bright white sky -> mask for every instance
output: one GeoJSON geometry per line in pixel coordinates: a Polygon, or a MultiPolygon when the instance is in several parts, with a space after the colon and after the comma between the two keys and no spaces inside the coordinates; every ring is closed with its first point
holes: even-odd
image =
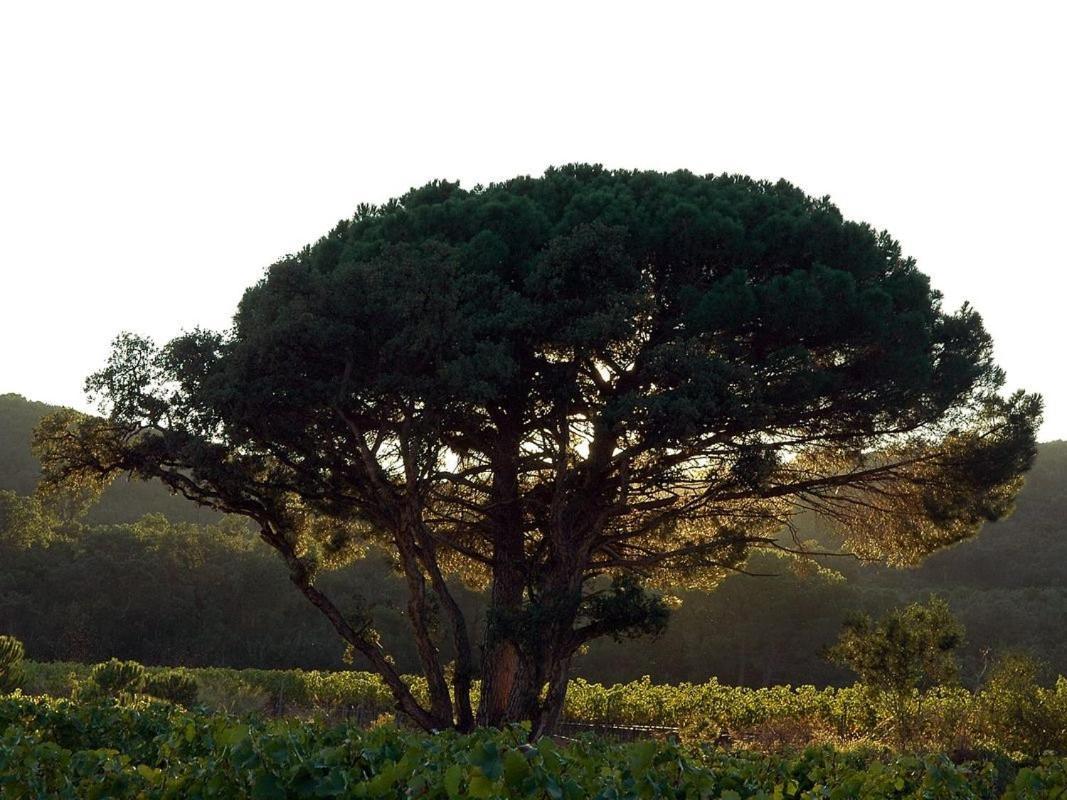
{"type": "Polygon", "coordinates": [[[85,408],[81,381],[104,361],[113,335],[129,329],[164,340],[186,328],[226,326],[242,292],[273,261],[323,234],[360,202],[380,202],[436,177],[483,183],[578,160],[615,167],[740,172],[764,178],[787,177],[813,195],[830,194],[847,216],[890,230],[954,306],[968,298],[984,316],[1011,385],[1043,392],[1048,406],[1043,439],[1067,438],[1067,376],[1062,363],[1067,185],[1065,6],[1060,3],[733,3],[727,4],[511,3],[59,3],[5,2],[0,10],[0,391],[85,408]]]}

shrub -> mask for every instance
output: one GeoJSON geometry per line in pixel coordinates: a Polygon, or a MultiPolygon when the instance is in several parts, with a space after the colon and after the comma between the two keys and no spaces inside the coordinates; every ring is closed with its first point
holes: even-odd
{"type": "Polygon", "coordinates": [[[269,692],[257,685],[238,679],[236,671],[221,669],[204,669],[197,672],[199,688],[198,694],[199,700],[204,706],[215,711],[241,716],[253,713],[262,713],[272,704],[269,692]]]}
{"type": "Polygon", "coordinates": [[[144,693],[160,699],[166,700],[183,706],[190,707],[196,703],[198,698],[198,686],[194,677],[185,670],[181,669],[167,669],[149,673],[145,679],[143,689],[144,693]]]}
{"type": "Polygon", "coordinates": [[[954,685],[958,672],[956,652],[963,640],[963,630],[944,600],[933,596],[925,603],[914,603],[902,608],[893,609],[877,621],[864,614],[852,616],[845,624],[838,642],[824,653],[831,662],[850,668],[872,692],[891,701],[898,741],[902,745],[912,740],[921,708],[922,692],[935,686],[954,685]]]}
{"type": "Polygon", "coordinates": [[[22,643],[13,636],[0,636],[0,694],[9,693],[20,687],[24,677],[23,662],[25,653],[22,643]]]}
{"type": "Polygon", "coordinates": [[[1040,686],[1039,678],[1044,666],[1028,654],[1012,653],[1001,657],[992,669],[990,676],[979,695],[979,704],[986,725],[998,743],[1016,752],[1037,753],[1049,750],[1063,751],[1067,746],[1067,694],[1062,677],[1055,690],[1040,686]]]}
{"type": "Polygon", "coordinates": [[[144,686],[146,674],[144,666],[135,661],[123,661],[113,658],[108,661],[97,665],[90,671],[89,680],[92,688],[96,689],[100,694],[118,698],[131,696],[141,691],[144,686]]]}

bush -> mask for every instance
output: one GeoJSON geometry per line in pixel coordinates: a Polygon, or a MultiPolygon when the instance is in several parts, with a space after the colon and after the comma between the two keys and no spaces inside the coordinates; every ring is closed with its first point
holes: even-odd
{"type": "Polygon", "coordinates": [[[12,692],[20,687],[24,678],[23,662],[25,653],[22,643],[14,637],[3,635],[0,639],[0,694],[12,692]]]}
{"type": "Polygon", "coordinates": [[[146,675],[144,666],[134,661],[123,661],[113,658],[108,661],[97,665],[90,671],[89,680],[91,687],[106,696],[119,698],[132,696],[143,689],[146,675]]]}
{"type": "Polygon", "coordinates": [[[188,707],[195,705],[198,698],[198,684],[193,676],[183,669],[165,669],[149,673],[145,679],[143,689],[144,693],[149,695],[188,707]]]}
{"type": "Polygon", "coordinates": [[[955,684],[958,672],[956,652],[963,640],[963,630],[944,600],[933,595],[926,603],[917,603],[891,610],[877,621],[865,614],[854,615],[846,621],[838,642],[824,653],[832,663],[850,668],[869,689],[891,702],[898,742],[902,745],[912,742],[921,710],[922,692],[933,687],[955,684]]]}
{"type": "Polygon", "coordinates": [[[1043,665],[1028,654],[1014,653],[1003,656],[995,664],[978,700],[985,724],[992,733],[994,739],[1008,749],[1025,753],[1039,753],[1053,750],[1063,752],[1067,747],[1067,682],[1062,677],[1053,690],[1040,685],[1039,679],[1043,665]]]}
{"type": "Polygon", "coordinates": [[[243,681],[235,677],[237,671],[218,668],[209,668],[197,671],[199,701],[210,710],[241,716],[249,714],[266,712],[271,704],[271,695],[260,686],[243,681]]]}

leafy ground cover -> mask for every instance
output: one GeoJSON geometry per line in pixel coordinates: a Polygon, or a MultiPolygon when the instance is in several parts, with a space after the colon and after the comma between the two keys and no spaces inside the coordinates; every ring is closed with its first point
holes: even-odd
{"type": "MultiPolygon", "coordinates": [[[[579,679],[570,682],[564,719],[600,726],[659,726],[674,729],[683,741],[730,743],[736,747],[766,751],[800,748],[813,743],[839,746],[890,745],[920,751],[944,751],[960,757],[987,749],[1029,755],[1048,751],[1067,755],[1067,679],[1062,678],[1052,687],[1041,686],[1028,679],[1005,683],[990,682],[980,691],[940,687],[911,696],[903,711],[910,715],[911,739],[903,744],[895,738],[901,706],[859,684],[844,688],[828,688],[779,686],[757,689],[724,685],[714,679],[700,684],[656,684],[646,679],[607,687],[579,679]]],[[[355,720],[364,725],[393,712],[393,700],[379,677],[365,672],[323,672],[292,670],[235,670],[211,668],[180,670],[197,683],[197,703],[212,711],[355,720]]],[[[25,663],[24,693],[57,696],[86,696],[78,690],[91,680],[92,667],[80,663],[25,663]]],[[[146,675],[173,674],[175,670],[148,667],[146,675]]],[[[425,692],[419,678],[411,679],[416,696],[425,692]]]]}
{"type": "Polygon", "coordinates": [[[367,730],[348,725],[331,726],[289,718],[238,717],[187,711],[175,705],[142,698],[121,704],[109,699],[84,702],[13,694],[0,699],[0,798],[251,798],[255,800],[344,797],[393,798],[550,798],[554,800],[589,798],[716,798],[723,800],[805,798],[1052,798],[1067,795],[1067,759],[1047,756],[1021,764],[999,755],[957,764],[942,755],[882,755],[870,750],[837,751],[823,746],[787,756],[649,741],[621,744],[591,737],[564,744],[546,738],[529,747],[520,729],[479,732],[471,735],[410,733],[388,725],[367,730]]]}

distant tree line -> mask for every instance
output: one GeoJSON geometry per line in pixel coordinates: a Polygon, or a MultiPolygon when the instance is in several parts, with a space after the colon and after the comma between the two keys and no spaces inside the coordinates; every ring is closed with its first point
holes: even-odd
{"type": "MultiPolygon", "coordinates": [[[[19,636],[33,659],[99,662],[115,656],[160,665],[328,669],[350,667],[329,627],[288,588],[285,571],[242,525],[227,521],[207,526],[173,522],[152,514],[135,523],[49,528],[47,521],[33,515],[32,500],[0,491],[0,518],[9,521],[0,538],[0,631],[19,636]]],[[[661,682],[700,681],[714,675],[724,682],[758,687],[783,683],[846,684],[849,674],[822,659],[820,649],[833,641],[850,610],[881,611],[939,588],[969,630],[962,654],[964,683],[974,683],[995,652],[1023,648],[1043,658],[1056,672],[1067,672],[1067,649],[1056,629],[1067,612],[1067,591],[1058,586],[990,589],[957,585],[925,586],[917,575],[886,574],[874,585],[855,583],[829,575],[796,573],[788,563],[765,557],[750,565],[754,571],[779,573],[774,577],[738,575],[727,579],[713,593],[685,592],[668,628],[657,641],[598,642],[579,657],[576,674],[602,682],[629,681],[646,674],[661,682]]],[[[380,561],[359,562],[325,577],[331,586],[361,586],[361,596],[348,595],[348,602],[371,613],[382,634],[395,649],[402,670],[416,667],[417,656],[406,638],[402,584],[380,561]]],[[[465,591],[462,602],[475,619],[483,612],[480,596],[465,591]]]]}

